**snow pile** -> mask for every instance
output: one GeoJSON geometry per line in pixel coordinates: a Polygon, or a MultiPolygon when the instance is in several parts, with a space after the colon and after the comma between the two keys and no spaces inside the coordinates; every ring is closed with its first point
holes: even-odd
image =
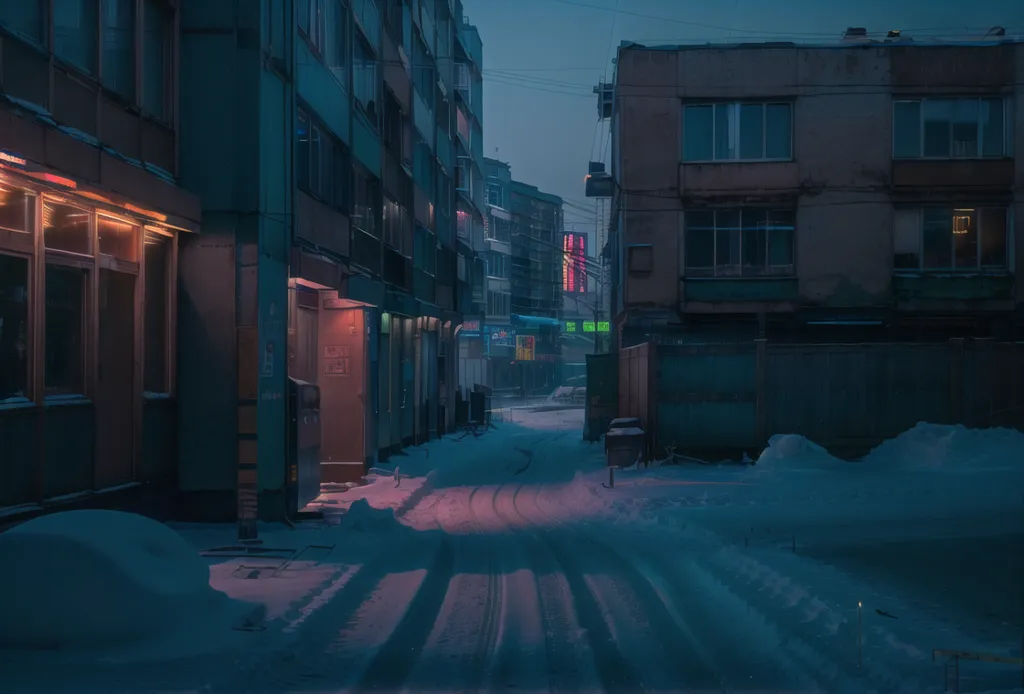
{"type": "Polygon", "coordinates": [[[769,440],[768,445],[756,460],[755,470],[830,470],[844,465],[843,461],[834,457],[824,448],[802,436],[794,434],[773,435],[769,440]]]}
{"type": "Polygon", "coordinates": [[[986,470],[1019,468],[1024,458],[1024,433],[1015,430],[1002,428],[982,429],[969,429],[961,425],[944,425],[920,423],[911,429],[879,445],[864,458],[864,463],[890,469],[957,469],[981,471],[986,470]]]}
{"type": "Polygon", "coordinates": [[[43,516],[0,533],[0,617],[0,648],[90,650],[139,644],[173,634],[208,637],[219,628],[229,633],[245,608],[209,586],[209,568],[185,539],[163,524],[138,515],[106,510],[78,510],[43,516]]]}
{"type": "Polygon", "coordinates": [[[349,532],[368,533],[390,533],[406,529],[397,519],[393,508],[375,508],[365,498],[354,501],[342,518],[342,528],[349,532]]]}

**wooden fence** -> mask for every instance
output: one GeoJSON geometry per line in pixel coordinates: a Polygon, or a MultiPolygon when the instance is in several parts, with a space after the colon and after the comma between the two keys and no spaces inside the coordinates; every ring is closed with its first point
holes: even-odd
{"type": "Polygon", "coordinates": [[[656,451],[671,444],[689,453],[732,454],[745,450],[754,456],[773,434],[798,433],[840,454],[858,454],[922,421],[937,423],[961,423],[973,427],[1005,426],[1024,430],[1024,343],[999,343],[989,340],[953,339],[947,343],[775,344],[763,340],[734,344],[655,346],[649,342],[619,351],[619,416],[639,416],[651,433],[656,451]]]}

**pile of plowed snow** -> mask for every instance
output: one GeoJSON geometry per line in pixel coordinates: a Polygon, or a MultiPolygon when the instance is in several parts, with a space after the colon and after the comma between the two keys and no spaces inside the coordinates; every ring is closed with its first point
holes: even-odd
{"type": "Polygon", "coordinates": [[[943,425],[920,423],[914,427],[894,438],[883,442],[868,454],[862,461],[867,464],[892,469],[936,469],[971,470],[975,471],[1022,468],[1024,464],[1024,432],[1002,428],[970,429],[961,425],[943,425]]]}
{"type": "Polygon", "coordinates": [[[846,463],[829,454],[827,450],[802,436],[794,434],[773,435],[769,440],[768,445],[762,452],[756,462],[755,469],[759,471],[772,470],[798,470],[809,471],[834,469],[846,463]]]}
{"type": "Polygon", "coordinates": [[[255,606],[236,602],[209,586],[209,568],[185,539],[163,524],[135,514],[101,510],[79,510],[46,515],[0,533],[0,649],[94,650],[140,646],[167,638],[204,649],[220,638],[230,639],[232,626],[255,606]]]}
{"type": "Polygon", "coordinates": [[[371,533],[387,533],[401,531],[408,529],[396,517],[393,508],[375,508],[365,499],[359,499],[352,503],[342,518],[342,528],[348,532],[371,533]]]}

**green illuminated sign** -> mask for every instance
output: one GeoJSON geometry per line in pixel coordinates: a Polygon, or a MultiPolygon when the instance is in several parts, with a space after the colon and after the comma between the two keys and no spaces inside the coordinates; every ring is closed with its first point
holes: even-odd
{"type": "Polygon", "coordinates": [[[583,333],[592,333],[596,331],[595,321],[583,321],[583,333]]]}
{"type": "Polygon", "coordinates": [[[571,333],[576,332],[576,327],[577,325],[575,321],[565,321],[564,324],[564,332],[571,333]]]}
{"type": "Polygon", "coordinates": [[[610,321],[598,321],[597,324],[597,332],[602,333],[610,333],[610,321]]]}

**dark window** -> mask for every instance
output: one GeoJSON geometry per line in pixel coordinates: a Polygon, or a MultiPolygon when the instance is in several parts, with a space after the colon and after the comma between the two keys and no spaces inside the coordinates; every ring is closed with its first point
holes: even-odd
{"type": "Polygon", "coordinates": [[[351,166],[348,154],[344,147],[339,143],[335,143],[334,152],[334,173],[333,178],[334,188],[333,203],[338,210],[348,214],[350,209],[351,185],[351,166]]]}
{"type": "Polygon", "coordinates": [[[653,247],[648,245],[637,245],[628,247],[628,256],[627,260],[628,266],[629,273],[649,273],[653,271],[653,247]]]}
{"type": "Polygon", "coordinates": [[[325,56],[328,67],[338,80],[347,88],[349,81],[348,77],[349,53],[349,11],[347,5],[339,0],[332,0],[328,6],[328,15],[326,21],[326,39],[325,56]]]}
{"type": "Polygon", "coordinates": [[[34,195],[22,189],[10,187],[5,184],[0,184],[0,228],[12,231],[31,233],[33,229],[33,225],[36,199],[34,195]]]}
{"type": "Polygon", "coordinates": [[[46,201],[43,207],[43,229],[45,248],[64,251],[85,255],[92,254],[90,223],[92,213],[80,208],[54,202],[46,201]]]}
{"type": "Polygon", "coordinates": [[[161,393],[169,391],[167,351],[168,347],[169,275],[170,262],[173,242],[170,237],[151,231],[147,231],[145,240],[144,333],[144,390],[148,392],[161,393]]]}
{"type": "Polygon", "coordinates": [[[349,159],[343,146],[320,121],[302,107],[297,110],[295,175],[297,188],[342,211],[348,212],[349,195],[348,190],[350,178],[348,170],[349,159]]]}
{"type": "Polygon", "coordinates": [[[112,256],[118,259],[130,262],[135,262],[137,258],[137,250],[136,246],[138,226],[103,216],[99,216],[97,220],[97,227],[99,251],[102,254],[112,256]]]}
{"type": "Polygon", "coordinates": [[[325,31],[324,0],[298,0],[297,7],[299,28],[308,40],[311,46],[322,55],[324,47],[325,31]]]}
{"type": "Polygon", "coordinates": [[[102,82],[104,86],[129,100],[135,100],[135,0],[103,0],[102,11],[102,82]]]}
{"type": "Polygon", "coordinates": [[[0,403],[12,399],[28,397],[28,317],[28,281],[29,261],[25,258],[0,254],[0,403]]]}
{"type": "Polygon", "coordinates": [[[42,46],[46,46],[48,42],[47,31],[47,11],[49,7],[49,0],[16,0],[14,1],[0,2],[0,23],[9,31],[42,46]]]}
{"type": "Polygon", "coordinates": [[[700,210],[687,211],[685,221],[685,263],[688,276],[720,276],[724,277],[782,275],[792,274],[794,267],[794,243],[795,213],[791,210],[769,210],[757,208],[700,210]]]}
{"type": "Polygon", "coordinates": [[[47,395],[84,395],[85,327],[84,315],[85,303],[86,270],[47,264],[45,282],[45,387],[47,395]]]}
{"type": "Polygon", "coordinates": [[[783,160],[792,158],[792,106],[788,103],[754,103],[741,103],[691,104],[684,107],[683,122],[683,161],[742,160],[783,160]]]}
{"type": "Polygon", "coordinates": [[[970,98],[903,100],[895,101],[893,108],[893,157],[898,158],[962,158],[1001,157],[1008,154],[1008,138],[1006,132],[1006,104],[1002,97],[970,98]]]}
{"type": "Polygon", "coordinates": [[[378,239],[378,220],[381,215],[381,197],[379,183],[370,173],[360,167],[353,171],[352,206],[351,221],[352,225],[378,239]]]}
{"type": "Polygon", "coordinates": [[[304,110],[298,108],[296,135],[297,140],[296,153],[296,175],[297,185],[300,189],[308,192],[310,188],[310,118],[304,110]]]}
{"type": "Polygon", "coordinates": [[[173,18],[170,10],[162,0],[145,0],[143,7],[143,50],[142,73],[142,107],[149,114],[163,120],[170,120],[169,100],[171,81],[172,50],[171,30],[173,23],[173,18]]]}
{"type": "Polygon", "coordinates": [[[95,74],[97,53],[98,17],[98,3],[94,0],[53,0],[53,20],[54,54],[60,59],[89,74],[95,74]]]}
{"type": "Polygon", "coordinates": [[[355,41],[353,63],[353,94],[356,100],[373,127],[378,127],[379,109],[379,78],[376,58],[370,49],[362,39],[355,41]]]}

